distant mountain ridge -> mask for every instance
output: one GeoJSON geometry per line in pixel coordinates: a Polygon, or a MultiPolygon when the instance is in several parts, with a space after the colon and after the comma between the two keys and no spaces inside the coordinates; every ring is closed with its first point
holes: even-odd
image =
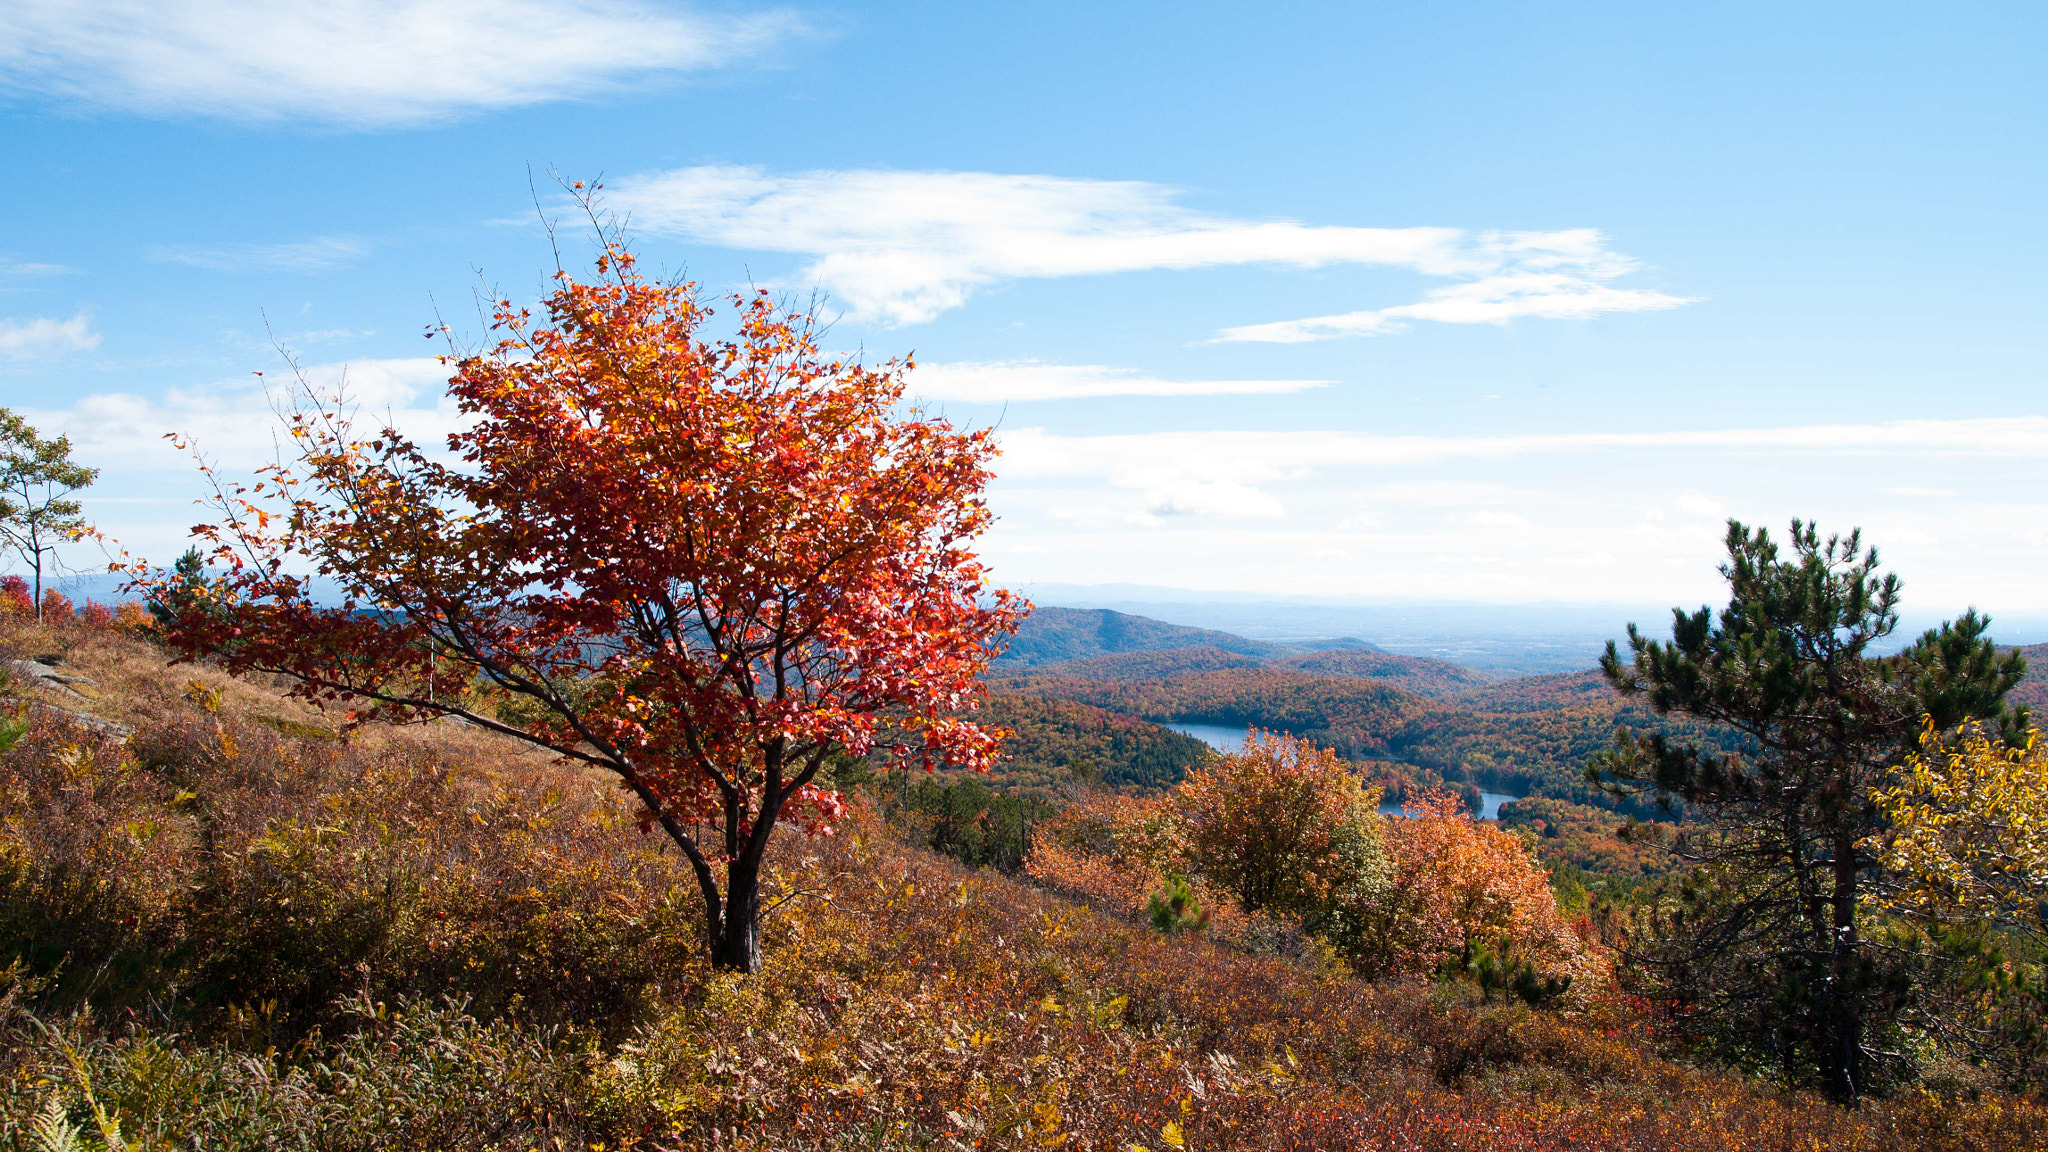
{"type": "Polygon", "coordinates": [[[1495,677],[1448,661],[1391,654],[1369,642],[1352,637],[1286,643],[1256,640],[1220,631],[1182,626],[1106,609],[1076,609],[1045,605],[1032,612],[991,670],[995,675],[1024,671],[1086,680],[1161,679],[1203,672],[1262,667],[1335,678],[1379,681],[1424,697],[1441,698],[1491,685],[1495,677]]]}
{"type": "Polygon", "coordinates": [[[1192,647],[1135,651],[1029,666],[997,664],[991,668],[990,677],[1027,672],[1035,675],[1095,681],[1167,679],[1191,674],[1231,669],[1268,667],[1268,660],[1206,645],[1192,647]]]}
{"type": "Polygon", "coordinates": [[[1224,632],[1168,624],[1154,619],[1102,609],[1078,609],[1043,606],[1032,611],[997,662],[999,666],[1036,668],[1044,665],[1131,653],[1205,647],[1243,656],[1266,658],[1303,651],[1295,646],[1251,639],[1224,632]]]}
{"type": "Polygon", "coordinates": [[[1273,659],[1269,663],[1275,667],[1330,677],[1373,680],[1387,683],[1424,697],[1443,698],[1483,688],[1494,683],[1494,678],[1476,670],[1452,662],[1430,658],[1398,655],[1376,650],[1332,649],[1273,659]]]}

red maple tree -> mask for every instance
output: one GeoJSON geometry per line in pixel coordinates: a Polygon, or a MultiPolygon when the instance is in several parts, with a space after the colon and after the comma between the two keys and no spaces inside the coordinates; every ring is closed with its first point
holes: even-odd
{"type": "Polygon", "coordinates": [[[182,653],[289,678],[300,697],[350,708],[351,722],[453,716],[615,773],[641,804],[643,831],[659,825],[689,859],[703,894],[711,958],[723,968],[756,970],[762,860],[778,821],[826,833],[844,801],[817,781],[834,756],[886,751],[985,770],[1003,733],[966,719],[984,690],[978,677],[1029,606],[991,584],[970,545],[991,521],[982,494],[996,448],[987,431],[964,431],[901,403],[908,358],[873,367],[821,354],[812,316],[778,307],[764,294],[736,296],[737,334],[716,343],[699,337],[710,311],[692,285],[649,281],[617,233],[604,232],[595,275],[584,283],[561,271],[541,313],[495,300],[493,348],[453,356],[448,392],[465,421],[443,454],[427,452],[392,427],[361,435],[343,395],[314,388],[301,372],[285,422],[295,454],[244,485],[212,477],[219,522],[195,528],[225,571],[198,589],[160,573],[139,575],[141,590],[174,609],[164,634],[182,653]],[[315,601],[314,575],[340,588],[315,601]]]}

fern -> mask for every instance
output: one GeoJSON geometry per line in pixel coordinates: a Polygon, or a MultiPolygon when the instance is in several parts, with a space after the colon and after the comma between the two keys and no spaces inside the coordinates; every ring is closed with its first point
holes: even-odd
{"type": "Polygon", "coordinates": [[[68,1120],[68,1110],[60,1097],[53,1094],[42,1111],[33,1122],[30,1132],[33,1139],[35,1152],[89,1152],[80,1128],[68,1120]]]}

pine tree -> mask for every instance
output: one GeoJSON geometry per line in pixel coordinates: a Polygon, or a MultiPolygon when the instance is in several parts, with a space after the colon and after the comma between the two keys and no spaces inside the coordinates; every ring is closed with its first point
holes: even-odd
{"type": "Polygon", "coordinates": [[[1885,1041],[1913,991],[1906,966],[1862,934],[1858,911],[1878,875],[1875,840],[1886,820],[1873,794],[1894,777],[1927,719],[1946,728],[1967,718],[2016,728],[2020,721],[2002,699],[2025,671],[2018,654],[2000,654],[1986,634],[1989,620],[1971,611],[1888,657],[1873,650],[1897,629],[1898,578],[1878,571],[1877,551],[1863,548],[1859,531],[1823,541],[1814,527],[1794,520],[1785,557],[1767,532],[1730,521],[1727,537],[1730,604],[1720,612],[1675,610],[1670,642],[1655,642],[1629,627],[1627,658],[1610,642],[1601,666],[1623,696],[1644,696],[1659,714],[1683,713],[1736,732],[1738,751],[1621,731],[1612,750],[1594,759],[1588,777],[1619,796],[1651,795],[1699,822],[1674,845],[1698,866],[1677,901],[1650,919],[1629,949],[1629,967],[1682,1031],[1752,1063],[1774,1066],[1790,1079],[1814,1078],[1833,1099],[1847,1100],[1871,1090],[1902,1062],[1885,1041]]]}
{"type": "Polygon", "coordinates": [[[162,591],[147,601],[148,610],[159,627],[168,628],[182,615],[204,610],[202,602],[207,585],[204,556],[196,546],[187,549],[176,562],[170,577],[164,584],[162,591]]]}

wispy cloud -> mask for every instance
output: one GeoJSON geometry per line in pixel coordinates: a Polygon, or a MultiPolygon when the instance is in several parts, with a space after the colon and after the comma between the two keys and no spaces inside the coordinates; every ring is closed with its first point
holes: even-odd
{"type": "Polygon", "coordinates": [[[284,335],[280,339],[285,346],[294,348],[333,343],[343,343],[365,339],[376,334],[374,330],[362,329],[335,328],[331,329],[307,330],[284,335]]]}
{"type": "Polygon", "coordinates": [[[1334,315],[1231,327],[1218,334],[1218,342],[1298,343],[1353,336],[1384,335],[1404,330],[1411,319],[1451,323],[1502,323],[1522,317],[1546,319],[1589,319],[1604,313],[1654,311],[1678,307],[1691,301],[1652,290],[1613,287],[1603,279],[1619,273],[1581,269],[1563,272],[1539,272],[1508,266],[1511,270],[1429,292],[1423,302],[1334,315]]]}
{"type": "MultiPolygon", "coordinates": [[[[2016,417],[1666,432],[1562,433],[1483,437],[1386,436],[1332,432],[1213,431],[1067,437],[1031,427],[1003,433],[998,475],[1013,481],[1079,481],[1137,493],[1137,507],[1148,516],[1171,512],[1227,516],[1279,516],[1285,510],[1270,485],[1302,480],[1323,471],[1414,467],[1451,461],[1652,450],[1815,454],[1820,452],[2048,457],[2048,417],[2016,417]]],[[[1718,516],[1722,506],[1695,494],[1679,498],[1680,512],[1718,516]]]]}
{"type": "Polygon", "coordinates": [[[611,183],[609,204],[629,215],[638,230],[742,249],[791,253],[812,258],[796,278],[823,287],[856,318],[900,325],[927,321],[966,302],[975,291],[1009,280],[1255,264],[1313,268],[1344,264],[1395,267],[1454,282],[1417,301],[1366,312],[1228,329],[1220,339],[1295,341],[1396,331],[1412,319],[1451,323],[1499,323],[1518,317],[1587,317],[1607,312],[1676,307],[1687,300],[1647,289],[1613,287],[1610,282],[1637,269],[1637,261],[1612,251],[1597,230],[1475,233],[1448,227],[1373,228],[1223,217],[1186,208],[1175,189],[1157,184],[994,173],[860,170],[773,174],[756,167],[714,165],[651,173],[611,183]]]}
{"type": "Polygon", "coordinates": [[[982,403],[1043,401],[1116,396],[1148,396],[1267,395],[1291,393],[1328,386],[1332,380],[1168,380],[1132,369],[1094,365],[1061,365],[1032,360],[1011,361],[922,364],[910,375],[909,394],[927,399],[982,403]]]}
{"type": "Polygon", "coordinates": [[[152,115],[207,115],[246,121],[306,120],[363,128],[444,120],[460,114],[593,95],[660,76],[718,68],[751,58],[804,30],[788,11],[770,10],[742,16],[695,12],[636,0],[330,0],[320,4],[250,0],[11,0],[0,8],[0,86],[95,106],[152,115]]]}
{"type": "MultiPolygon", "coordinates": [[[[182,470],[190,463],[164,440],[166,433],[182,433],[224,468],[247,470],[271,458],[280,427],[266,384],[275,377],[250,375],[193,387],[169,389],[157,398],[116,392],[89,395],[64,408],[29,409],[23,413],[36,427],[67,433],[86,458],[121,459],[129,470],[182,470]]],[[[322,388],[345,382],[348,395],[366,423],[391,415],[399,427],[431,449],[460,421],[442,391],[449,369],[432,356],[411,358],[365,359],[308,366],[307,377],[322,388]]]]}
{"type": "Polygon", "coordinates": [[[0,318],[0,358],[17,359],[73,351],[88,351],[98,346],[101,336],[92,329],[88,314],[82,311],[68,319],[42,318],[20,319],[0,318]]]}
{"type": "Polygon", "coordinates": [[[77,270],[66,265],[44,262],[0,260],[0,275],[19,277],[39,277],[75,274],[77,270]]]}
{"type": "Polygon", "coordinates": [[[369,243],[361,239],[342,236],[325,236],[302,241],[267,244],[241,242],[215,246],[187,245],[156,245],[148,249],[146,254],[153,262],[181,264],[216,271],[239,273],[276,272],[313,274],[342,268],[354,263],[370,250],[369,243]]]}

